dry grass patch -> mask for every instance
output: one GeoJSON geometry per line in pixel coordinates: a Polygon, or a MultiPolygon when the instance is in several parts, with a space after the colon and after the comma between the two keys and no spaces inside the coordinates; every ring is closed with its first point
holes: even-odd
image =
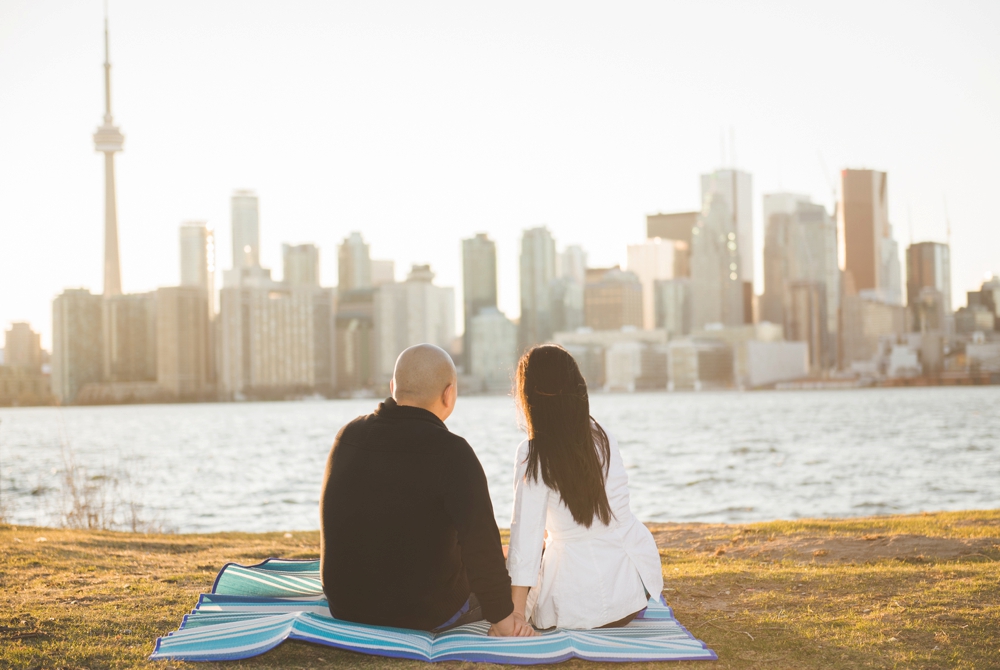
{"type": "MultiPolygon", "coordinates": [[[[741,525],[699,524],[651,525],[660,544],[668,599],[680,621],[720,654],[718,663],[626,664],[613,666],[622,670],[647,667],[748,668],[1000,668],[1000,510],[826,521],[777,522],[741,525]]],[[[145,662],[156,637],[174,629],[226,562],[254,563],[271,556],[302,558],[318,556],[318,533],[151,535],[0,526],[0,668],[171,668],[180,664],[145,662]]],[[[288,643],[250,661],[201,665],[206,668],[428,668],[427,664],[370,657],[303,643],[288,643]]],[[[597,664],[571,660],[558,668],[594,668],[597,664]]],[[[483,664],[448,663],[445,668],[489,668],[483,664]]]]}

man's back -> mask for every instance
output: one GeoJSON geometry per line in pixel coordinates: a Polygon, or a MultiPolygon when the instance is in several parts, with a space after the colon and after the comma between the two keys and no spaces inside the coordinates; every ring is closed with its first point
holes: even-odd
{"type": "Polygon", "coordinates": [[[381,404],[374,414],[358,418],[341,430],[328,459],[321,500],[322,572],[324,588],[334,617],[358,622],[430,630],[448,621],[475,591],[487,619],[498,622],[511,612],[510,587],[484,473],[474,453],[465,440],[451,433],[433,413],[417,407],[400,406],[390,399],[381,404]]]}

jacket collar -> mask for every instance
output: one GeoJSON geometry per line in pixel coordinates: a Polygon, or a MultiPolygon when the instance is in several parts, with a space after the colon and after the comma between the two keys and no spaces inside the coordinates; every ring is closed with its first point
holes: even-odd
{"type": "Polygon", "coordinates": [[[447,430],[446,424],[430,411],[419,407],[404,405],[398,405],[391,396],[379,404],[374,413],[376,417],[392,421],[397,421],[416,420],[428,422],[436,425],[447,430]]]}

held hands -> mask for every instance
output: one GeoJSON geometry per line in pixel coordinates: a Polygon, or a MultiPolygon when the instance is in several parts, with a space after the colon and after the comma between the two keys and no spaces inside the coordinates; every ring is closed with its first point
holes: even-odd
{"type": "Polygon", "coordinates": [[[533,627],[525,620],[524,614],[515,610],[512,614],[499,622],[492,624],[489,631],[489,636],[500,637],[530,637],[538,635],[533,627]]]}

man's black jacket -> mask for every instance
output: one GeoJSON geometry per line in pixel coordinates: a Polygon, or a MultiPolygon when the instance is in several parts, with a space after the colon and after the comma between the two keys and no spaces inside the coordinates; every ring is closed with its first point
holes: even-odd
{"type": "Polygon", "coordinates": [[[471,446],[462,438],[449,432],[444,423],[429,411],[415,407],[398,405],[389,397],[372,414],[355,419],[340,431],[328,457],[320,503],[322,581],[334,618],[362,623],[429,630],[446,622],[462,607],[472,591],[477,594],[485,619],[497,623],[513,612],[510,585],[484,471],[471,446]]]}

